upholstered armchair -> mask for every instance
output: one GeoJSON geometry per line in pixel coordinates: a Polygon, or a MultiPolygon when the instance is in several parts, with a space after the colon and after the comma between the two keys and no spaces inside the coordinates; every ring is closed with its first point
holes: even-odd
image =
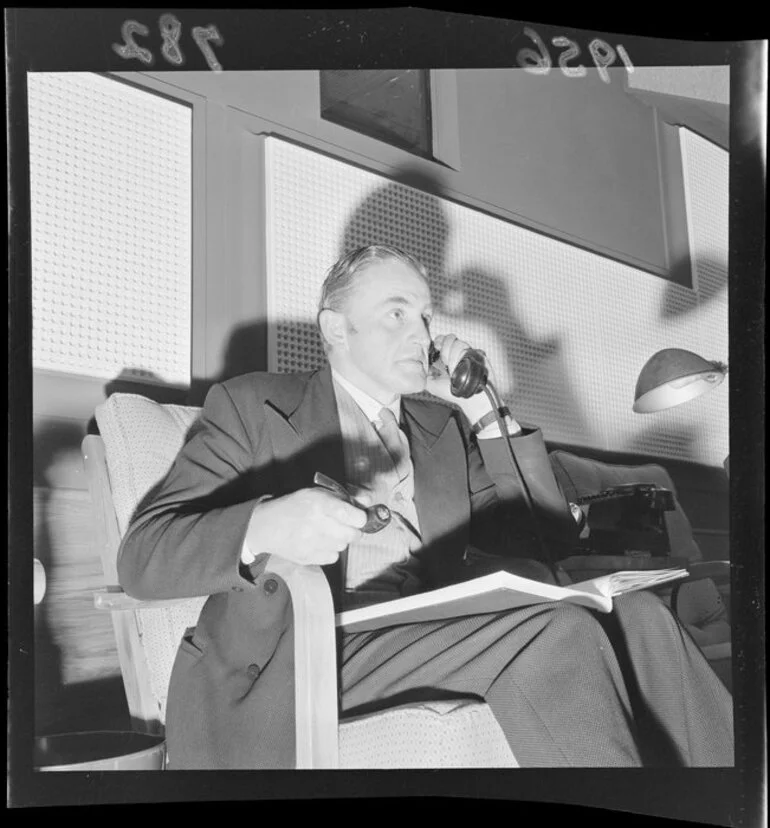
{"type": "MultiPolygon", "coordinates": [[[[445,700],[401,705],[385,711],[339,720],[334,610],[329,585],[320,567],[301,567],[272,556],[266,569],[284,580],[290,592],[294,614],[296,755],[298,768],[386,768],[519,767],[515,757],[488,706],[477,699],[445,700]]],[[[206,598],[140,601],[125,595],[118,585],[117,558],[120,541],[139,502],[167,472],[201,409],[155,402],[139,395],[115,393],[95,411],[100,436],[87,435],[82,448],[96,524],[95,536],[105,575],[105,587],[95,595],[95,607],[111,612],[125,691],[134,730],[163,734],[169,679],[179,643],[187,628],[194,627],[206,598]]],[[[569,500],[619,482],[649,481],[674,489],[663,467],[656,466],[644,477],[646,467],[613,467],[563,452],[550,455],[554,470],[569,500]]],[[[701,559],[686,517],[677,505],[677,512],[667,515],[673,546],[690,562],[701,559]]],[[[690,608],[690,626],[697,630],[697,613],[690,608]]],[[[685,589],[679,591],[680,604],[689,606],[685,589]]],[[[167,765],[173,770],[173,755],[167,765]]]]}
{"type": "MultiPolygon", "coordinates": [[[[298,768],[392,768],[519,767],[489,706],[476,699],[440,700],[401,705],[375,714],[352,717],[339,722],[334,610],[329,585],[320,567],[300,567],[272,556],[266,569],[284,580],[290,592],[294,615],[296,752],[298,768]]],[[[160,404],[133,394],[113,394],[95,413],[100,436],[87,435],[82,447],[97,528],[96,536],[107,586],[95,595],[95,607],[111,612],[128,706],[134,730],[163,734],[169,678],[179,642],[186,629],[195,626],[205,598],[140,602],[124,594],[117,583],[117,552],[132,514],[145,494],[167,473],[200,409],[192,407],[160,404]]],[[[168,756],[168,767],[173,770],[173,755],[168,756]]]]}

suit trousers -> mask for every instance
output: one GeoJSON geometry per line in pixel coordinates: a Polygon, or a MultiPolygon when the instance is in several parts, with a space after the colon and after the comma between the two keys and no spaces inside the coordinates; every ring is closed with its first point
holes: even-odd
{"type": "Polygon", "coordinates": [[[663,602],[650,592],[635,592],[616,598],[613,613],[606,614],[563,603],[543,603],[510,611],[343,635],[341,654],[342,714],[351,716],[411,701],[472,696],[487,701],[521,767],[664,767],[733,766],[732,698],[690,637],[663,602]]]}

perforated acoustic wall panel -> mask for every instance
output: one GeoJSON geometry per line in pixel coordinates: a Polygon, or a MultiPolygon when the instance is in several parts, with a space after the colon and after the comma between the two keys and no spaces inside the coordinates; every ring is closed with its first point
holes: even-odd
{"type": "MultiPolygon", "coordinates": [[[[431,329],[436,333],[451,331],[487,352],[494,365],[503,394],[519,420],[540,425],[547,440],[720,464],[727,453],[727,419],[724,404],[694,402],[656,415],[636,415],[631,410],[637,375],[650,355],[663,347],[682,347],[722,355],[727,347],[726,292],[723,288],[706,297],[662,279],[543,236],[481,212],[420,191],[290,143],[274,138],[267,139],[268,268],[269,356],[271,370],[286,372],[316,369],[325,359],[314,324],[320,287],[326,271],[341,253],[360,245],[377,242],[395,244],[418,256],[428,267],[437,314],[431,329]]],[[[707,212],[712,198],[723,199],[725,216],[709,214],[714,223],[726,222],[727,195],[726,180],[718,193],[705,193],[693,183],[691,196],[707,212]]],[[[717,238],[706,227],[702,232],[711,239],[717,238]]],[[[721,174],[721,167],[705,175],[721,174]]]]}
{"type": "Polygon", "coordinates": [[[32,236],[33,364],[37,368],[101,378],[114,378],[120,374],[178,385],[189,385],[191,336],[191,110],[186,106],[113,80],[88,73],[28,74],[32,236]]]}
{"type": "MultiPolygon", "coordinates": [[[[725,150],[686,128],[680,128],[688,225],[693,283],[698,301],[691,335],[693,345],[691,349],[708,359],[729,362],[728,345],[728,312],[727,293],[729,257],[729,154],[725,150]]],[[[715,444],[724,447],[724,456],[728,455],[729,374],[721,387],[699,398],[694,404],[705,421],[696,436],[698,454],[708,453],[708,445],[715,444]]]]}

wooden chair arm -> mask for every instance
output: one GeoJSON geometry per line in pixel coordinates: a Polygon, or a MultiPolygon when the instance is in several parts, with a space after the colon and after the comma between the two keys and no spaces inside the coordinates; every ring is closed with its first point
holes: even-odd
{"type": "Polygon", "coordinates": [[[679,618],[679,592],[684,585],[709,578],[716,584],[730,584],[730,561],[697,561],[686,566],[689,573],[687,577],[675,582],[671,590],[671,611],[679,618]]]}
{"type": "Polygon", "coordinates": [[[729,561],[702,561],[687,564],[688,576],[677,581],[672,588],[670,602],[671,609],[678,617],[678,610],[677,603],[680,590],[683,585],[700,580],[711,579],[718,584],[730,583],[731,568],[729,561]]]}
{"type": "Polygon", "coordinates": [[[713,644],[707,644],[702,646],[701,648],[705,657],[710,661],[714,661],[722,659],[728,659],[732,657],[732,646],[731,641],[726,641],[713,644]]]}
{"type": "MultiPolygon", "coordinates": [[[[331,591],[322,569],[317,566],[301,566],[275,556],[269,556],[265,571],[279,576],[286,584],[292,600],[294,631],[296,763],[297,769],[336,769],[338,765],[338,693],[335,617],[331,591]]],[[[115,612],[143,609],[158,609],[184,603],[190,599],[141,600],[128,596],[118,585],[94,592],[94,605],[97,609],[115,612]]]]}
{"type": "Polygon", "coordinates": [[[286,583],[292,599],[294,628],[296,763],[298,769],[335,769],[339,766],[338,749],[338,687],[335,618],[331,590],[321,567],[298,565],[276,556],[270,556],[264,571],[278,575],[286,583]]]}
{"type": "Polygon", "coordinates": [[[689,573],[688,577],[683,579],[680,583],[710,578],[717,582],[729,582],[731,570],[731,566],[729,561],[720,560],[718,561],[705,561],[695,562],[687,564],[687,568],[689,573]]]}

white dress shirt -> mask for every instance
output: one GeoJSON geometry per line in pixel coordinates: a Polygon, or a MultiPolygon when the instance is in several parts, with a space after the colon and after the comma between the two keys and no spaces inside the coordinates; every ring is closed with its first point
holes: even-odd
{"type": "Polygon", "coordinates": [[[350,395],[373,424],[379,422],[379,413],[383,407],[389,408],[393,413],[397,423],[400,422],[401,404],[401,398],[397,396],[396,400],[386,406],[381,403],[354,385],[332,367],[331,371],[333,380],[341,385],[350,395]]]}

